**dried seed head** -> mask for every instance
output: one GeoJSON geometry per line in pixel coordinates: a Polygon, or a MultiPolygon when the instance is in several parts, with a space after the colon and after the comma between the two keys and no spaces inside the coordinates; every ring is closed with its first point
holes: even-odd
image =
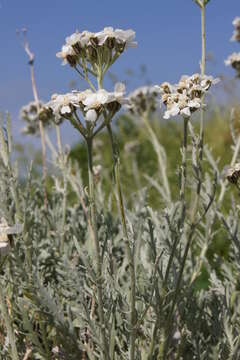
{"type": "Polygon", "coordinates": [[[229,168],[226,173],[226,177],[229,182],[236,185],[238,184],[238,181],[240,177],[240,163],[235,164],[234,166],[229,168]]]}
{"type": "Polygon", "coordinates": [[[33,101],[28,104],[22,107],[19,114],[20,118],[26,122],[26,126],[20,131],[25,134],[39,134],[39,121],[41,120],[43,124],[44,127],[50,126],[53,121],[54,121],[54,117],[52,113],[49,109],[45,108],[43,102],[41,101],[37,102],[33,101]]]}
{"type": "Polygon", "coordinates": [[[129,94],[128,99],[128,105],[126,106],[128,110],[132,113],[136,115],[142,115],[144,112],[149,111],[154,111],[159,107],[160,109],[160,97],[161,89],[160,87],[155,85],[156,86],[144,86],[136,89],[136,90],[129,94]]]}

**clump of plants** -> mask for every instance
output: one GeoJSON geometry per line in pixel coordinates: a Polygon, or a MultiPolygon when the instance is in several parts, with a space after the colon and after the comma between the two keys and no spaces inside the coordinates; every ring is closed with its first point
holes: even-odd
{"type": "Polygon", "coordinates": [[[197,359],[238,359],[240,355],[239,332],[239,264],[240,234],[238,225],[239,211],[237,197],[233,197],[229,212],[223,211],[224,198],[230,184],[232,193],[238,192],[240,135],[232,131],[233,143],[233,154],[230,166],[224,175],[204,140],[204,117],[207,106],[207,94],[218,81],[205,73],[205,11],[208,0],[195,0],[201,11],[202,35],[202,56],[200,73],[182,77],[176,85],[165,82],[159,85],[142,87],[127,95],[123,83],[117,83],[113,91],[104,90],[104,79],[111,66],[130,48],[136,46],[135,31],[107,28],[95,33],[87,31],[72,33],[57,55],[85,80],[87,88],[82,91],[77,90],[63,94],[54,94],[49,102],[43,103],[38,100],[33,70],[34,57],[25,41],[25,49],[30,58],[34,102],[21,111],[32,133],[40,132],[42,143],[43,179],[34,177],[31,164],[24,182],[20,179],[17,166],[11,160],[12,144],[10,117],[6,117],[6,126],[0,127],[0,199],[0,272],[0,354],[3,359],[74,359],[134,360],[197,359]],[[158,177],[144,173],[148,185],[131,195],[131,201],[127,202],[123,194],[120,150],[114,131],[113,122],[120,109],[143,125],[157,159],[158,177]],[[161,106],[164,110],[164,119],[178,115],[183,127],[182,145],[179,140],[181,162],[177,170],[176,181],[179,187],[178,195],[173,194],[167,171],[167,154],[154,130],[152,119],[161,106]],[[60,126],[61,121],[69,121],[84,141],[88,162],[88,182],[83,182],[80,165],[70,158],[69,149],[62,145],[60,126]],[[103,191],[103,175],[105,170],[101,165],[101,154],[97,154],[99,133],[106,131],[111,159],[112,182],[107,193],[103,191]],[[210,245],[221,235],[228,244],[228,255],[224,258],[215,253],[209,262],[210,245]],[[162,205],[153,209],[148,202],[149,187],[154,187],[162,205]],[[56,127],[57,144],[56,148],[48,135],[46,125],[50,123],[56,127]],[[51,151],[53,170],[46,167],[46,143],[51,151]],[[192,114],[200,114],[200,128],[195,127],[192,114]],[[47,189],[46,178],[51,179],[51,190],[47,189]],[[207,280],[203,286],[201,280],[205,273],[207,280]],[[206,171],[203,165],[206,161],[208,166],[206,171]]]}

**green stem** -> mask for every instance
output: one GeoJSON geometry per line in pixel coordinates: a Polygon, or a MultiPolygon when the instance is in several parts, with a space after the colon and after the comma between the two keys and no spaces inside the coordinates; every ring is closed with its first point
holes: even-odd
{"type": "Polygon", "coordinates": [[[124,205],[122,191],[121,187],[120,172],[120,163],[118,147],[116,141],[114,140],[111,126],[108,122],[107,128],[111,143],[113,160],[114,166],[114,175],[116,183],[121,220],[124,238],[125,238],[126,250],[129,264],[130,272],[131,293],[130,298],[130,321],[131,325],[130,334],[130,360],[135,360],[135,353],[136,331],[137,318],[136,315],[136,287],[135,270],[135,266],[134,255],[131,249],[130,242],[128,235],[124,205]]]}
{"type": "Polygon", "coordinates": [[[2,316],[5,322],[7,333],[11,347],[11,351],[12,359],[15,360],[19,360],[19,358],[16,345],[16,340],[13,327],[11,323],[11,320],[8,311],[3,290],[2,284],[0,284],[0,306],[2,314],[2,316]]]}
{"type": "Polygon", "coordinates": [[[92,137],[86,140],[87,144],[88,156],[88,166],[89,188],[90,215],[90,221],[93,232],[90,228],[91,235],[92,233],[95,250],[96,267],[97,285],[98,308],[100,323],[102,341],[104,356],[104,360],[109,360],[108,344],[106,336],[106,326],[105,322],[103,302],[102,285],[102,262],[100,250],[100,246],[98,237],[96,217],[95,192],[95,188],[93,172],[92,147],[93,143],[92,137]]]}

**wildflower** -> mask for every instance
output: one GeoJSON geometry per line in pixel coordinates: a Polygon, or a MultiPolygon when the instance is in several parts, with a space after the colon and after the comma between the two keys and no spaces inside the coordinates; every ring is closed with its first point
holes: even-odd
{"type": "Polygon", "coordinates": [[[135,36],[135,32],[132,30],[113,29],[112,27],[105,27],[102,31],[95,33],[87,31],[79,32],[77,31],[65,39],[66,43],[62,47],[61,51],[56,54],[56,56],[63,59],[63,65],[69,63],[70,66],[74,67],[78,64],[86,70],[86,60],[92,65],[92,71],[97,60],[101,58],[102,66],[110,66],[122,52],[130,47],[136,47],[137,44],[134,40],[135,36]]]}
{"type": "Polygon", "coordinates": [[[85,105],[84,110],[88,112],[91,109],[95,109],[99,114],[104,108],[110,111],[114,111],[114,112],[120,108],[123,103],[126,103],[126,98],[124,98],[125,91],[125,87],[124,84],[117,83],[115,86],[114,92],[109,92],[104,89],[100,89],[96,92],[91,94],[89,93],[83,101],[84,107],[85,105]]]}
{"type": "Polygon", "coordinates": [[[20,233],[21,232],[22,232],[23,227],[21,224],[17,224],[11,227],[12,226],[9,226],[5,218],[2,217],[0,224],[0,254],[5,255],[8,253],[10,249],[11,235],[20,233]]]}
{"type": "Polygon", "coordinates": [[[147,111],[155,111],[158,106],[160,106],[160,100],[159,96],[161,91],[160,87],[155,85],[156,86],[144,86],[136,89],[136,90],[129,94],[128,99],[128,103],[127,107],[130,112],[136,114],[140,115],[147,111]]]}
{"type": "Polygon", "coordinates": [[[194,111],[198,110],[201,106],[202,98],[204,94],[208,91],[211,85],[215,84],[220,80],[215,79],[211,76],[202,76],[199,74],[194,74],[191,76],[182,76],[178,84],[174,85],[169,85],[171,84],[165,82],[160,86],[162,93],[162,101],[166,106],[167,110],[165,111],[164,118],[169,120],[169,118],[177,115],[181,115],[184,117],[189,118],[194,111]]]}
{"type": "Polygon", "coordinates": [[[62,94],[53,94],[50,101],[46,104],[46,107],[51,109],[53,113],[57,120],[58,119],[62,117],[67,117],[71,116],[71,115],[76,108],[79,108],[82,102],[89,93],[92,93],[90,89],[85,91],[81,92],[74,91],[70,93],[62,94]]]}
{"type": "Polygon", "coordinates": [[[230,65],[236,70],[237,74],[237,75],[235,76],[240,77],[240,53],[237,53],[235,52],[229,56],[225,61],[225,65],[229,66],[230,65]]]}
{"type": "Polygon", "coordinates": [[[232,36],[231,41],[236,41],[240,42],[240,17],[236,17],[233,21],[234,31],[232,36]]]}
{"type": "Polygon", "coordinates": [[[121,107],[121,104],[125,102],[124,94],[125,88],[122,84],[117,84],[113,92],[109,92],[104,89],[100,89],[95,92],[89,89],[81,92],[77,91],[72,91],[71,93],[61,94],[53,94],[51,100],[44,106],[48,109],[51,109],[52,115],[56,117],[57,120],[62,117],[69,119],[79,109],[82,113],[86,121],[94,124],[97,120],[100,115],[104,110],[114,113],[121,107]]]}
{"type": "Polygon", "coordinates": [[[39,130],[39,121],[41,120],[43,124],[43,126],[48,126],[52,123],[53,118],[52,114],[45,108],[43,102],[41,101],[37,102],[33,101],[28,104],[22,107],[20,111],[20,118],[24,120],[27,124],[21,131],[25,134],[38,134],[39,130]]]}

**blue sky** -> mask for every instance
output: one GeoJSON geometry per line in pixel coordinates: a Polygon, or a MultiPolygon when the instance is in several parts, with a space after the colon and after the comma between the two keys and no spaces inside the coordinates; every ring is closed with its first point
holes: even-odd
{"type": "MultiPolygon", "coordinates": [[[[93,0],[89,1],[77,0],[43,0],[39,1],[29,0],[0,0],[0,41],[1,45],[0,64],[0,111],[8,110],[12,113],[14,134],[17,141],[23,142],[27,139],[20,133],[21,121],[18,117],[18,112],[22,105],[32,100],[32,93],[27,58],[20,44],[20,39],[16,34],[16,29],[27,27],[30,46],[36,57],[36,79],[40,98],[47,101],[52,93],[69,91],[69,84],[72,79],[78,81],[78,77],[70,68],[61,66],[60,60],[56,58],[56,53],[61,47],[64,42],[65,37],[76,30],[100,31],[106,25],[125,29],[130,28],[135,30],[138,43],[137,49],[129,49],[112,68],[112,72],[117,74],[119,80],[127,80],[128,91],[140,85],[147,81],[140,76],[140,67],[144,64],[147,68],[147,78],[154,83],[165,81],[176,82],[182,74],[189,74],[198,71],[201,53],[200,22],[200,10],[192,0],[120,0],[93,0]],[[130,79],[126,73],[126,69],[133,69],[134,77],[130,79]]],[[[223,61],[232,51],[240,51],[240,45],[229,41],[233,30],[232,21],[235,16],[240,16],[240,5],[239,0],[211,0],[207,8],[206,19],[207,49],[214,57],[214,63],[209,64],[207,72],[216,75],[223,73],[233,77],[233,71],[225,67],[223,61]]],[[[76,141],[78,135],[67,126],[64,132],[64,141],[69,142],[76,141]]],[[[112,85],[110,81],[106,81],[105,86],[110,89],[112,85]]]]}

